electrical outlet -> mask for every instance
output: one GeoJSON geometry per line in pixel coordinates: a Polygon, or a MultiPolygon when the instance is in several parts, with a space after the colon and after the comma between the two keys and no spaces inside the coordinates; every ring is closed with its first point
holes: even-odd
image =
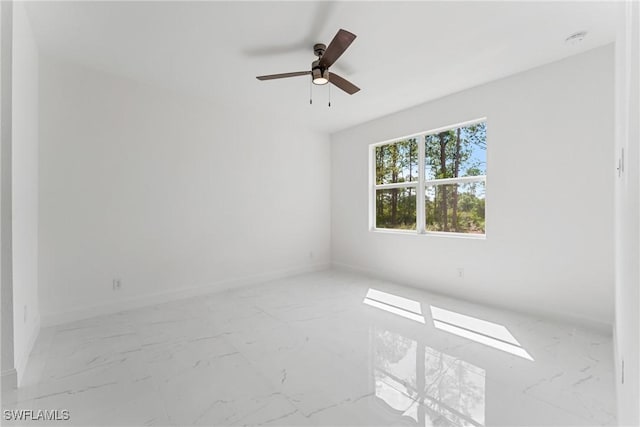
{"type": "Polygon", "coordinates": [[[464,268],[461,268],[461,267],[457,269],[457,272],[458,278],[463,278],[464,276],[464,268]]]}
{"type": "Polygon", "coordinates": [[[112,284],[113,290],[116,291],[120,290],[121,288],[121,279],[113,279],[112,284]]]}

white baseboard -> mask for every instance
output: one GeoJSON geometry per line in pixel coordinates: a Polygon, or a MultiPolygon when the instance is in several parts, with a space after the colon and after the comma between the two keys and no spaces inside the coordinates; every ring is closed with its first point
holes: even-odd
{"type": "Polygon", "coordinates": [[[32,351],[39,334],[41,326],[41,322],[40,315],[37,316],[34,322],[34,326],[31,331],[25,352],[20,356],[20,360],[15,360],[15,364],[17,373],[17,384],[19,388],[22,384],[22,380],[32,351]]]}
{"type": "MultiPolygon", "coordinates": [[[[559,313],[542,310],[524,305],[514,308],[484,301],[467,298],[456,295],[443,293],[439,291],[417,286],[410,283],[397,283],[446,297],[460,299],[472,303],[493,307],[500,310],[505,310],[549,320],[580,326],[610,336],[613,334],[613,325],[596,320],[574,315],[570,313],[559,313]]],[[[331,267],[335,269],[351,273],[358,274],[373,278],[394,282],[394,278],[374,270],[348,264],[332,261],[331,267]]]]}
{"type": "Polygon", "coordinates": [[[3,373],[0,374],[2,386],[1,389],[3,394],[7,393],[17,388],[17,372],[15,368],[12,368],[1,372],[3,373]]]}
{"type": "Polygon", "coordinates": [[[42,314],[42,327],[49,327],[98,316],[116,313],[132,309],[174,301],[251,285],[267,281],[323,270],[330,268],[330,263],[324,263],[307,266],[276,271],[224,280],[207,285],[187,287],[150,294],[139,295],[122,300],[87,307],[77,310],[64,312],[42,314]]]}

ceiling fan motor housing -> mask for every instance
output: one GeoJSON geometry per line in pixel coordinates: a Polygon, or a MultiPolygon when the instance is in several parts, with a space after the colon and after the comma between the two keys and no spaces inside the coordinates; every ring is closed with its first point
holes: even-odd
{"type": "Polygon", "coordinates": [[[329,79],[329,72],[328,68],[324,68],[319,64],[320,60],[317,60],[312,63],[312,80],[314,84],[318,85],[322,85],[328,83],[329,79]]]}
{"type": "Polygon", "coordinates": [[[318,56],[318,60],[313,61],[312,66],[312,80],[314,84],[321,85],[328,83],[329,77],[328,66],[327,68],[320,66],[320,60],[324,54],[326,49],[326,44],[319,43],[314,45],[314,55],[318,56]]]}

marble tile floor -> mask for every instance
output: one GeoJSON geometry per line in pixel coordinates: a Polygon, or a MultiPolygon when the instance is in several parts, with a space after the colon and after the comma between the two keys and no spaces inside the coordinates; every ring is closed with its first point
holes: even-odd
{"type": "MultiPolygon", "coordinates": [[[[269,425],[302,426],[356,425],[447,426],[514,426],[615,425],[612,337],[578,327],[497,310],[354,274],[331,270],[288,278],[234,290],[79,321],[42,330],[28,364],[23,388],[3,397],[2,409],[69,410],[69,421],[51,421],[49,425],[269,425]]],[[[48,425],[39,420],[32,425],[48,425]]]]}

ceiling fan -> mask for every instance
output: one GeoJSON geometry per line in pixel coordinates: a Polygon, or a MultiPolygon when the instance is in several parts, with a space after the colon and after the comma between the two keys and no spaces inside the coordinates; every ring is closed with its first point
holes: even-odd
{"type": "Polygon", "coordinates": [[[356,35],[341,28],[330,43],[328,47],[319,43],[314,45],[313,50],[318,59],[312,62],[311,71],[303,71],[269,75],[255,77],[261,81],[301,76],[308,75],[312,75],[312,82],[317,85],[322,85],[330,83],[336,86],[350,95],[354,94],[360,90],[357,86],[336,74],[329,71],[329,69],[345,51],[349,47],[356,37],[356,35]]]}

